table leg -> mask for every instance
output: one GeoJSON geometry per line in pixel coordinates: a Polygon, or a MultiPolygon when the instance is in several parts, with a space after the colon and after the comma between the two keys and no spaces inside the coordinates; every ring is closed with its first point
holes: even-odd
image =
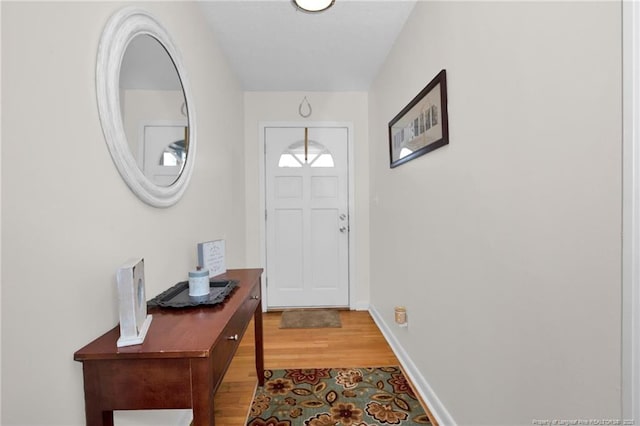
{"type": "Polygon", "coordinates": [[[191,359],[191,388],[193,419],[192,426],[214,426],[215,422],[214,413],[213,384],[213,372],[211,366],[211,358],[191,359]]]}
{"type": "Polygon", "coordinates": [[[100,377],[97,371],[97,364],[93,362],[88,361],[83,363],[83,368],[85,399],[85,417],[87,426],[114,426],[113,410],[106,410],[100,405],[101,397],[100,377]]]}
{"type": "Polygon", "coordinates": [[[93,410],[90,411],[87,407],[86,412],[86,426],[114,426],[114,422],[113,411],[93,410]]]}
{"type": "Polygon", "coordinates": [[[262,306],[261,299],[256,308],[254,315],[255,343],[255,348],[256,370],[258,381],[259,386],[264,386],[264,360],[263,337],[263,329],[262,306]]]}

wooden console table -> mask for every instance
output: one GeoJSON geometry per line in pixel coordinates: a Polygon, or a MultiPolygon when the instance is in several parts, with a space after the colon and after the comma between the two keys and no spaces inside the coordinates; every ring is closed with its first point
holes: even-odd
{"type": "Polygon", "coordinates": [[[261,292],[260,278],[262,269],[229,270],[219,278],[240,280],[238,286],[223,304],[211,307],[198,307],[183,309],[156,309],[152,311],[153,319],[144,344],[120,348],[115,345],[120,333],[118,326],[76,352],[73,359],[83,363],[86,420],[87,426],[102,425],[113,425],[113,410],[164,409],[193,408],[193,426],[214,426],[213,397],[225,373],[250,320],[254,317],[255,337],[256,369],[259,385],[264,385],[261,292]]]}

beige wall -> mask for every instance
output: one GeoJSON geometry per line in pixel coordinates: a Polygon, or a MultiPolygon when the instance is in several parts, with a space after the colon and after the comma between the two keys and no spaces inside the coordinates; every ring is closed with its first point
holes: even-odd
{"type": "Polygon", "coordinates": [[[371,156],[371,302],[455,421],[461,424],[531,424],[534,419],[607,419],[620,417],[621,199],[621,2],[419,2],[369,92],[371,156]],[[443,68],[447,69],[451,144],[392,170],[389,166],[386,123],[443,68]],[[407,305],[409,328],[402,329],[392,326],[393,305],[407,305]]]}
{"type": "Polygon", "coordinates": [[[350,294],[352,307],[367,309],[369,299],[368,287],[369,277],[369,220],[368,209],[369,175],[368,162],[369,156],[367,104],[368,97],[366,92],[245,92],[245,156],[247,223],[246,232],[247,264],[262,264],[264,251],[261,234],[264,223],[264,200],[260,198],[261,190],[264,186],[264,180],[260,173],[265,168],[260,164],[261,154],[265,148],[260,145],[259,130],[260,123],[279,122],[298,123],[302,126],[311,122],[346,122],[353,123],[354,187],[354,211],[350,212],[353,219],[351,230],[355,241],[353,265],[353,273],[355,294],[350,294]],[[305,95],[312,106],[312,115],[305,119],[299,115],[298,108],[305,95]]]}
{"type": "Polygon", "coordinates": [[[142,5],[164,23],[181,52],[190,78],[198,119],[198,156],[190,186],[179,203],[167,209],[150,208],[134,196],[117,173],[104,141],[97,112],[95,89],[95,62],[99,38],[106,21],[122,4],[112,2],[22,3],[2,2],[2,391],[2,425],[84,425],[84,414],[81,364],[73,361],[73,352],[118,323],[114,272],[129,256],[145,257],[147,293],[150,298],[184,278],[196,262],[196,242],[226,237],[228,267],[245,267],[243,98],[239,84],[209,32],[195,2],[146,3],[142,5]]]}

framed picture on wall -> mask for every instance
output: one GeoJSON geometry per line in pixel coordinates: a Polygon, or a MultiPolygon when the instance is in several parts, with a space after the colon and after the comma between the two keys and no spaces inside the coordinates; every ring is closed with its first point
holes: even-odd
{"type": "Polygon", "coordinates": [[[388,123],[390,158],[390,167],[393,168],[450,143],[449,141],[447,103],[446,70],[442,70],[420,93],[388,123]]]}

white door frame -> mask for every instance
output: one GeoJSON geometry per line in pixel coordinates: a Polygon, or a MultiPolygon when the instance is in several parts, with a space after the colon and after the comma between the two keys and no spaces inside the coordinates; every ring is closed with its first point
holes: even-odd
{"type": "MultiPolygon", "coordinates": [[[[349,233],[348,237],[349,269],[349,309],[356,309],[355,302],[355,288],[356,276],[354,264],[354,257],[355,238],[358,230],[355,218],[354,171],[354,145],[353,123],[349,122],[307,121],[288,121],[286,122],[259,122],[259,145],[258,149],[259,157],[260,200],[259,204],[262,210],[260,224],[261,264],[266,266],[266,222],[265,218],[266,206],[266,200],[265,189],[266,181],[265,158],[265,128],[270,127],[336,127],[347,128],[348,178],[348,197],[349,233]]],[[[263,311],[267,311],[268,303],[266,289],[269,271],[265,269],[262,282],[263,311]]]]}
{"type": "Polygon", "coordinates": [[[138,132],[137,149],[138,150],[136,159],[138,166],[141,171],[144,170],[145,135],[145,131],[146,127],[187,127],[188,123],[186,119],[184,120],[149,120],[141,121],[139,124],[137,132],[138,132]]]}
{"type": "Polygon", "coordinates": [[[623,73],[623,185],[622,278],[622,342],[621,355],[622,393],[621,410],[623,419],[640,421],[640,118],[640,25],[640,4],[635,1],[623,1],[622,5],[623,73]]]}

